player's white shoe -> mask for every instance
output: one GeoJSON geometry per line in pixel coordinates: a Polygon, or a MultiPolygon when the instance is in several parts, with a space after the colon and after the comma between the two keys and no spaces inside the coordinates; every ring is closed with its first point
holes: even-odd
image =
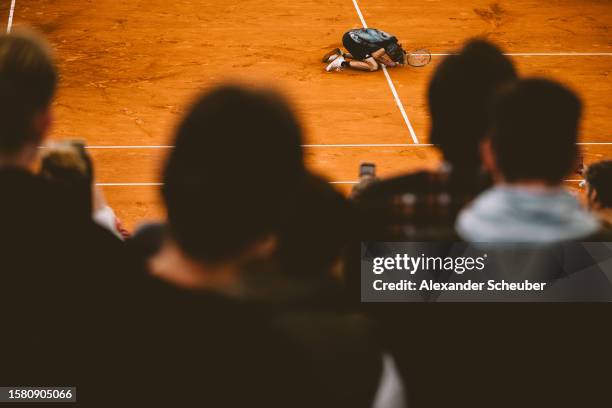
{"type": "Polygon", "coordinates": [[[331,62],[325,69],[328,72],[337,71],[341,71],[345,68],[341,65],[345,60],[343,56],[339,56],[331,62]]]}
{"type": "Polygon", "coordinates": [[[340,48],[336,48],[326,53],[322,59],[322,62],[326,63],[330,63],[336,59],[337,57],[342,56],[342,52],[340,48]]]}

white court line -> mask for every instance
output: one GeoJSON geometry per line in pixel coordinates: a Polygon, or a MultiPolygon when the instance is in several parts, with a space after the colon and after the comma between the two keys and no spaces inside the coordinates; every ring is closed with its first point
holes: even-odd
{"type": "MultiPolygon", "coordinates": [[[[300,145],[304,148],[374,148],[397,147],[433,147],[435,144],[418,143],[414,144],[409,144],[308,144],[300,145]]],[[[175,146],[170,145],[93,145],[85,147],[88,149],[170,149],[175,146]]],[[[612,145],[612,142],[578,142],[577,145],[612,145]]]]}
{"type": "Polygon", "coordinates": [[[109,187],[116,186],[160,186],[164,184],[162,183],[158,183],[152,182],[154,183],[96,183],[97,186],[109,187]]]}
{"type": "MultiPolygon", "coordinates": [[[[164,183],[156,182],[152,182],[150,183],[96,183],[97,186],[106,187],[120,187],[125,186],[134,187],[143,186],[147,187],[152,186],[162,186],[164,183]]],[[[330,184],[357,184],[359,181],[331,181],[330,184]]]]}
{"type": "Polygon", "coordinates": [[[359,6],[356,0],[352,0],[357,13],[364,28],[367,28],[367,23],[366,23],[359,6]]]}
{"type": "Polygon", "coordinates": [[[413,143],[409,144],[306,144],[301,146],[304,148],[332,148],[353,147],[420,147],[435,146],[432,144],[428,144],[413,143]]]}
{"type": "Polygon", "coordinates": [[[175,146],[169,145],[113,145],[92,145],[90,146],[86,146],[86,149],[170,149],[175,146]]]}
{"type": "MultiPolygon", "coordinates": [[[[389,86],[394,97],[396,103],[399,109],[409,131],[414,144],[418,144],[419,142],[409,119],[406,113],[402,103],[400,99],[396,89],[387,70],[386,66],[382,65],[382,69],[387,80],[389,86]]],[[[365,20],[358,4],[356,0],[352,0],[353,4],[361,22],[364,28],[368,28],[367,24],[365,20]]]]}
{"type": "Polygon", "coordinates": [[[11,3],[9,15],[6,32],[8,33],[12,32],[11,31],[13,23],[13,19],[15,6],[16,0],[12,0],[11,3]]]}
{"type": "MultiPolygon", "coordinates": [[[[96,183],[97,186],[106,187],[121,187],[126,186],[131,187],[144,186],[148,187],[149,186],[162,186],[164,183],[156,182],[152,182],[150,183],[96,183]]],[[[329,181],[329,184],[336,184],[340,185],[345,184],[350,184],[350,185],[359,183],[359,181],[329,181]]],[[[580,182],[585,181],[582,179],[567,179],[563,182],[580,182]]]]}
{"type": "MultiPolygon", "coordinates": [[[[433,144],[305,144],[300,146],[304,148],[332,148],[355,147],[424,147],[433,146],[433,144]]],[[[175,146],[169,145],[114,145],[92,145],[90,146],[86,146],[86,149],[170,149],[175,146]]]]}
{"type": "Polygon", "coordinates": [[[383,64],[382,68],[397,105],[400,110],[402,116],[407,126],[414,144],[419,144],[419,141],[412,126],[397,92],[389,74],[387,68],[383,64]]]}
{"type": "MultiPolygon", "coordinates": [[[[578,56],[612,56],[612,53],[602,52],[562,52],[550,53],[541,52],[539,53],[504,53],[504,55],[509,56],[523,56],[527,57],[532,56],[569,56],[573,57],[578,56]]],[[[457,53],[431,53],[432,56],[440,56],[457,55],[457,53]]]]}

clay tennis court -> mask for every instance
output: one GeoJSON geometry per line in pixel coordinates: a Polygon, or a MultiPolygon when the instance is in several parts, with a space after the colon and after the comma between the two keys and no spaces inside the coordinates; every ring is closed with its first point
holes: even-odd
{"type": "MultiPolygon", "coordinates": [[[[375,162],[382,176],[422,167],[436,166],[440,159],[428,142],[428,122],[425,93],[428,79],[439,60],[471,36],[486,36],[512,55],[522,75],[547,75],[568,84],[582,96],[586,110],[580,139],[586,163],[612,157],[612,82],[609,75],[612,69],[612,3],[608,0],[519,0],[494,2],[481,0],[357,0],[177,0],[173,1],[155,0],[3,0],[0,5],[1,23],[8,28],[32,27],[43,33],[54,47],[61,72],[60,90],[55,103],[55,125],[52,138],[81,138],[87,140],[96,164],[97,182],[102,185],[109,202],[130,229],[140,220],[163,217],[158,193],[159,171],[171,144],[172,131],[189,103],[200,90],[229,79],[270,83],[282,89],[294,104],[305,126],[307,163],[346,192],[357,179],[358,165],[364,161],[375,162]],[[433,53],[432,63],[423,68],[400,68],[372,73],[344,72],[326,73],[320,59],[327,50],[340,45],[343,32],[365,24],[394,33],[407,49],[425,47],[433,53]]],[[[245,184],[257,175],[244,174],[245,184]]]]}

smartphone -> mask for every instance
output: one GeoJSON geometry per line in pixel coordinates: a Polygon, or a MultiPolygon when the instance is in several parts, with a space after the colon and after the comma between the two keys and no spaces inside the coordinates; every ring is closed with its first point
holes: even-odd
{"type": "Polygon", "coordinates": [[[360,178],[367,177],[375,177],[376,173],[376,165],[372,163],[362,163],[360,166],[359,176],[360,178]]]}

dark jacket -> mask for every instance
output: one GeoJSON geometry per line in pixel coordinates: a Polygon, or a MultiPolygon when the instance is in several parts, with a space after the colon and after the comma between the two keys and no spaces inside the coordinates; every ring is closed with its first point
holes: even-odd
{"type": "Polygon", "coordinates": [[[97,347],[104,342],[107,324],[111,319],[115,293],[121,284],[117,277],[122,266],[123,246],[112,234],[94,224],[82,203],[76,202],[71,191],[22,170],[5,168],[0,171],[0,308],[4,311],[6,325],[0,338],[0,348],[4,353],[0,375],[0,382],[9,385],[32,385],[49,384],[78,386],[88,381],[89,373],[94,374],[92,355],[103,355],[104,351],[97,347]]]}
{"type": "Polygon", "coordinates": [[[315,391],[321,388],[306,359],[294,344],[269,324],[263,313],[257,306],[233,299],[214,292],[182,289],[144,273],[139,284],[138,299],[129,310],[132,327],[126,327],[122,352],[125,357],[119,382],[125,385],[122,399],[128,402],[126,406],[161,406],[186,407],[199,406],[222,407],[300,407],[327,406],[315,391]]]}

